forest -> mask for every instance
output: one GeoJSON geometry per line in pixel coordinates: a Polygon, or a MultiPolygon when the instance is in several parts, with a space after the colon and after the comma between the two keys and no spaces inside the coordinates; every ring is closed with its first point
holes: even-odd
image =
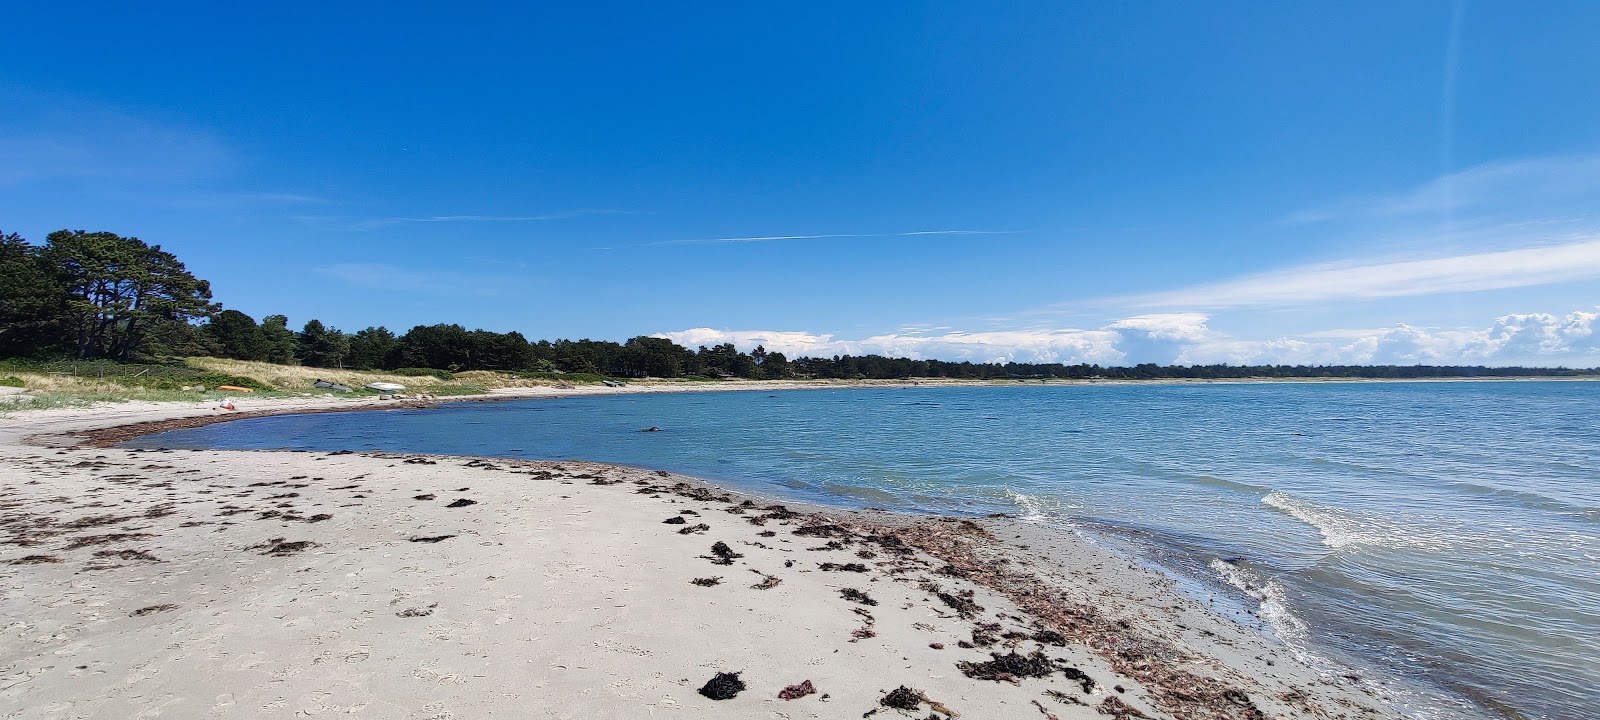
{"type": "Polygon", "coordinates": [[[620,378],[865,379],[949,378],[954,379],[1136,379],[1549,377],[1596,374],[1597,370],[1530,367],[1349,365],[1339,366],[1138,365],[1112,368],[1089,364],[979,363],[885,357],[876,355],[790,358],[759,346],[746,353],[729,343],[691,350],[661,337],[639,336],[620,342],[605,340],[531,340],[517,331],[501,333],[454,324],[418,325],[398,334],[379,325],[348,333],[311,318],[293,330],[287,317],[278,313],[257,319],[214,301],[209,283],[194,276],[173,254],[135,238],[112,233],[59,230],[35,246],[16,234],[0,233],[0,360],[35,362],[66,359],[161,363],[184,357],[215,357],[314,367],[366,370],[432,369],[451,372],[481,370],[527,373],[586,373],[620,378]]]}

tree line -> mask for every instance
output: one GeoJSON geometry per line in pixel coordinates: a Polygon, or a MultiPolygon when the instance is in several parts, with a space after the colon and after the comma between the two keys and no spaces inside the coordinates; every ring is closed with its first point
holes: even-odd
{"type": "Polygon", "coordinates": [[[149,360],[175,357],[206,356],[318,367],[366,370],[431,369],[450,371],[481,370],[542,373],[588,373],[616,377],[788,379],[792,378],[897,379],[919,378],[1048,380],[1069,379],[1395,378],[1593,375],[1593,369],[1462,366],[1136,365],[1129,367],[1049,363],[980,363],[883,357],[876,355],[790,358],[761,346],[745,353],[729,343],[691,350],[662,337],[638,336],[621,343],[601,340],[529,340],[519,332],[500,333],[453,324],[417,325],[399,335],[379,325],[348,333],[312,318],[295,331],[284,314],[257,319],[214,302],[209,283],[194,276],[174,255],[140,240],[111,233],[61,230],[50,234],[43,245],[32,245],[15,233],[0,233],[0,358],[149,360]]]}

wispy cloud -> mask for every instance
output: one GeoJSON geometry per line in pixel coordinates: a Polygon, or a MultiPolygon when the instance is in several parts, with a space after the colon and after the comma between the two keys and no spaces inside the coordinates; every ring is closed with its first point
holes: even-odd
{"type": "Polygon", "coordinates": [[[1295,306],[1341,300],[1365,300],[1533,286],[1600,278],[1600,235],[1574,242],[1522,249],[1417,259],[1359,262],[1302,266],[1166,292],[1104,300],[1108,304],[1145,308],[1213,309],[1272,306],[1295,306]]]}
{"type": "Polygon", "coordinates": [[[635,214],[631,211],[611,209],[576,209],[572,210],[538,214],[517,215],[460,214],[446,215],[361,217],[337,216],[303,216],[300,220],[342,225],[351,230],[373,230],[411,224],[454,223],[515,223],[565,220],[588,216],[622,215],[635,214]]]}
{"type": "Polygon", "coordinates": [[[146,118],[109,106],[56,95],[7,89],[7,112],[0,122],[0,186],[59,180],[112,182],[165,183],[209,180],[235,172],[240,159],[217,132],[165,119],[146,118]]]}
{"type": "Polygon", "coordinates": [[[890,333],[854,339],[796,331],[690,329],[657,334],[689,347],[731,343],[747,351],[758,345],[793,357],[873,354],[952,361],[1127,364],[1151,362],[1161,364],[1465,364],[1600,367],[1600,311],[1577,310],[1567,314],[1521,313],[1500,316],[1486,326],[1462,328],[1432,328],[1401,323],[1392,327],[1361,330],[1325,330],[1293,336],[1258,338],[1236,337],[1210,327],[1208,315],[1197,313],[1139,314],[1092,329],[1052,328],[984,332],[890,333]]]}
{"type": "Polygon", "coordinates": [[[1291,212],[1280,221],[1287,226],[1345,222],[1365,226],[1421,218],[1434,221],[1444,218],[1469,224],[1480,221],[1504,222],[1512,218],[1536,218],[1594,214],[1593,195],[1600,191],[1600,152],[1492,161],[1443,175],[1415,187],[1399,192],[1352,199],[1291,212]]]}
{"type": "Polygon", "coordinates": [[[424,271],[383,263],[341,263],[315,268],[315,272],[353,287],[391,292],[410,293],[452,297],[493,297],[501,294],[501,284],[497,279],[448,271],[424,271]]]}
{"type": "Polygon", "coordinates": [[[948,230],[925,230],[893,233],[849,233],[734,237],[674,240],[646,243],[640,246],[702,245],[716,244],[755,243],[802,240],[849,238],[879,238],[935,236],[984,235],[1013,234],[1018,231],[948,230]]]}

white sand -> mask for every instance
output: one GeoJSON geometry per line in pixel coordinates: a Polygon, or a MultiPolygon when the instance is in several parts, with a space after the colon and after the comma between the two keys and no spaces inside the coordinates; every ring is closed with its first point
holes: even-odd
{"type": "MultiPolygon", "coordinates": [[[[1069,538],[992,521],[995,536],[1029,533],[1027,551],[955,522],[853,513],[748,523],[760,510],[728,514],[732,503],[636,490],[687,480],[639,470],[576,462],[528,464],[437,457],[428,465],[360,454],[207,452],[42,447],[62,440],[39,435],[212,413],[208,405],[142,404],[11,414],[0,424],[0,718],[284,718],[326,714],[376,718],[521,718],[762,717],[785,718],[927,717],[1006,718],[1093,718],[1119,701],[1153,717],[1250,717],[1252,704],[1271,717],[1390,717],[1344,681],[1321,679],[1283,648],[1176,595],[1166,579],[1069,538]],[[1021,637],[968,650],[976,622],[1032,636],[1042,627],[1012,601],[1036,581],[1064,607],[1095,607],[1098,619],[1067,630],[1064,648],[1021,637]],[[1094,679],[1089,693],[1062,674],[1005,682],[968,678],[956,666],[1013,649],[1025,655],[1037,649],[1094,679]],[[1006,579],[982,584],[935,573],[957,556],[896,555],[888,542],[862,539],[874,522],[900,528],[934,548],[957,548],[978,568],[1008,568],[1006,579]],[[1172,686],[1170,671],[1183,671],[1244,693],[1235,701],[1173,699],[1207,690],[1172,686]],[[717,702],[696,691],[719,671],[739,671],[747,690],[717,702]],[[823,522],[857,525],[838,550],[822,550],[829,538],[795,536],[794,529],[823,522]],[[914,713],[879,706],[880,697],[904,684],[931,698],[914,713]],[[970,590],[980,616],[964,620],[925,583],[955,598],[970,590]],[[809,679],[819,693],[791,701],[777,699],[781,688],[809,679]],[[705,557],[717,540],[744,556],[720,567],[705,557]],[[273,538],[315,543],[284,555],[262,554],[273,538]],[[878,603],[868,608],[840,597],[844,587],[865,591],[878,603]],[[821,571],[822,562],[865,564],[867,573],[821,571]],[[1119,649],[1160,646],[1155,654],[1118,656],[1119,649]],[[1137,673],[1166,678],[1159,687],[1141,687],[1137,673]],[[768,574],[782,582],[769,590],[751,587],[768,574]],[[685,536],[677,531],[703,521],[710,530],[685,536]],[[689,581],[712,576],[722,583],[700,588],[689,581]],[[661,523],[692,509],[685,525],[661,523]]],[[[246,401],[243,408],[306,409],[349,400],[246,401]]]]}

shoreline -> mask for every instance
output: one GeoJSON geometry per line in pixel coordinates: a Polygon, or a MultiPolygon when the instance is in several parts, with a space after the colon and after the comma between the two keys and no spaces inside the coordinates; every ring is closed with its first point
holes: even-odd
{"type": "MultiPolygon", "coordinates": [[[[661,514],[660,499],[676,504],[695,503],[696,519],[715,525],[688,537],[705,540],[687,543],[701,553],[713,538],[722,537],[739,553],[753,556],[741,562],[762,565],[743,569],[790,583],[788,603],[804,617],[834,614],[856,628],[824,632],[815,627],[798,634],[774,625],[726,639],[739,644],[776,639],[785,642],[843,644],[835,653],[857,654],[875,670],[883,659],[864,652],[869,643],[893,643],[892,650],[911,662],[906,682],[972,717],[992,716],[975,708],[1063,717],[1133,716],[1131,707],[1153,717],[1256,717],[1258,712],[1275,717],[1383,717],[1396,716],[1352,683],[1324,677],[1298,661],[1289,650],[1173,591],[1172,580],[1116,554],[1074,538],[1039,535],[1038,546],[1051,545],[1047,551],[1002,541],[999,537],[1024,534],[1027,523],[998,518],[975,521],[924,515],[904,515],[807,507],[801,516],[772,518],[760,525],[722,514],[772,516],[774,505],[761,506],[748,495],[732,493],[683,476],[670,476],[672,487],[656,471],[575,461],[523,461],[409,454],[346,453],[151,451],[109,449],[93,446],[61,447],[75,435],[114,432],[130,433],[129,422],[203,424],[240,418],[244,413],[218,416],[192,408],[164,407],[116,414],[112,419],[82,411],[34,411],[55,417],[35,417],[29,429],[6,427],[0,433],[0,452],[36,467],[50,467],[59,474],[77,475],[78,484],[122,476],[126,484],[171,488],[182,476],[208,473],[216,491],[226,486],[236,498],[254,494],[250,488],[282,485],[288,481],[247,483],[241,481],[272,471],[326,472],[337,466],[368,470],[349,480],[383,474],[382,490],[405,493],[412,489],[460,484],[477,496],[485,470],[496,476],[493,503],[475,499],[471,504],[502,505],[535,489],[499,475],[535,475],[543,486],[553,485],[561,500],[578,500],[579,487],[588,492],[586,513],[609,512],[624,504],[634,522],[616,518],[611,524],[584,528],[583,546],[621,534],[668,530],[667,538],[677,538],[659,519],[640,524],[638,512],[661,514]],[[1096,681],[1091,690],[1057,671],[1050,681],[1018,679],[1017,684],[969,679],[954,666],[957,659],[978,663],[989,661],[989,651],[1025,659],[1037,651],[1060,666],[1078,668],[1096,681]],[[851,607],[835,595],[836,585],[805,574],[849,578],[874,593],[894,591],[894,602],[871,607],[851,607]],[[862,565],[861,573],[822,570],[813,559],[862,565]],[[778,572],[776,553],[787,553],[805,569],[778,572]],[[620,483],[641,486],[621,499],[603,488],[620,483]],[[142,465],[130,472],[135,463],[112,460],[160,459],[173,466],[142,465]],[[798,554],[780,544],[821,543],[829,543],[798,554]],[[945,649],[932,649],[927,637],[938,637],[945,649]],[[964,599],[972,604],[997,613],[962,608],[964,599]],[[811,527],[830,527],[807,534],[793,532],[811,527]],[[123,467],[104,475],[99,468],[123,467]],[[47,448],[61,455],[38,454],[47,448]]],[[[409,519],[427,512],[414,507],[419,499],[401,499],[383,506],[379,524],[343,518],[338,510],[305,516],[301,496],[320,493],[311,507],[322,509],[337,499],[331,494],[348,488],[318,488],[314,483],[288,483],[300,491],[286,501],[293,509],[259,506],[233,514],[258,513],[256,522],[333,549],[343,537],[323,531],[341,522],[359,524],[361,533],[382,535],[396,515],[409,519]]],[[[16,566],[17,550],[8,547],[0,556],[10,573],[55,575],[54,583],[72,585],[73,577],[87,573],[110,576],[123,567],[147,570],[161,567],[138,559],[141,554],[156,557],[169,553],[162,540],[154,540],[155,548],[114,550],[134,559],[131,565],[95,568],[96,563],[115,562],[93,559],[73,576],[63,576],[65,562],[36,562],[16,566]]],[[[843,676],[818,687],[850,702],[853,713],[884,707],[873,704],[876,693],[891,691],[897,684],[887,675],[879,681],[870,673],[853,683],[843,676]]],[[[320,408],[315,402],[284,403],[252,415],[398,408],[397,401],[355,402],[334,398],[320,408]]],[[[671,707],[696,715],[721,713],[741,706],[743,714],[759,709],[748,704],[706,702],[680,682],[667,689],[677,699],[671,707]]],[[[774,680],[764,677],[760,710],[792,712],[817,712],[819,717],[837,716],[840,709],[771,700],[774,680]]],[[[702,624],[691,627],[631,627],[626,634],[689,632],[690,637],[673,637],[666,644],[695,643],[694,634],[707,630],[702,624]]],[[[667,597],[694,598],[718,588],[696,588],[681,580],[655,589],[667,597]]],[[[500,534],[526,542],[528,529],[502,522],[524,516],[513,512],[496,516],[500,534]]],[[[686,556],[660,559],[663,566],[682,572],[685,564],[708,574],[719,568],[699,567],[706,560],[686,556]]],[[[0,684],[0,710],[23,697],[12,690],[35,685],[31,675],[20,683],[0,684]]],[[[761,591],[741,591],[747,612],[770,614],[761,591]]],[[[189,505],[215,501],[198,495],[157,506],[180,516],[189,505]]],[[[232,523],[210,531],[234,536],[239,522],[194,518],[183,523],[232,523]]],[[[597,710],[600,716],[622,716],[640,711],[638,705],[597,710]]],[[[218,571],[219,558],[210,558],[191,570],[206,575],[218,571]]],[[[79,520],[32,522],[45,531],[83,522],[79,520]]],[[[54,498],[7,507],[10,512],[66,499],[65,493],[54,498]]],[[[17,588],[10,588],[1,607],[15,614],[17,588]]],[[[15,472],[3,476],[8,492],[23,490],[15,472]]],[[[347,547],[318,553],[335,555],[328,562],[348,561],[347,547]]],[[[593,651],[578,640],[563,638],[575,653],[593,651]]],[[[513,558],[477,558],[477,562],[502,567],[513,558]]],[[[434,563],[470,562],[440,552],[434,563]]],[[[465,515],[482,510],[463,507],[434,512],[465,515]]],[[[376,500],[365,483],[355,495],[364,501],[376,500]]],[[[543,392],[519,397],[558,396],[573,393],[543,392]]],[[[532,524],[550,520],[530,513],[525,519],[532,524]]],[[[112,598],[128,594],[121,586],[112,586],[112,598]]],[[[19,658],[7,657],[0,667],[14,667],[19,658]]],[[[439,608],[451,600],[448,593],[439,593],[439,608]]],[[[423,541],[431,552],[448,547],[423,541]]],[[[382,544],[390,548],[407,546],[392,540],[382,544]]],[[[662,586],[659,576],[643,584],[662,586]]],[[[98,499],[89,505],[117,506],[98,499]]],[[[170,428],[146,424],[135,428],[170,428]]],[[[384,717],[427,716],[378,714],[384,717]]],[[[149,535],[131,532],[108,535],[149,535]]],[[[749,389],[773,389],[769,384],[749,389]]],[[[551,488],[543,488],[548,503],[551,488]]]]}
{"type": "MultiPolygon", "coordinates": [[[[618,387],[582,385],[567,388],[543,385],[497,388],[481,394],[386,400],[374,396],[342,397],[334,395],[308,395],[302,398],[258,398],[226,396],[196,398],[196,402],[208,404],[222,398],[265,403],[271,406],[260,410],[222,412],[212,408],[211,415],[186,412],[154,420],[141,420],[78,431],[39,434],[30,440],[46,443],[57,442],[82,443],[94,447],[108,447],[143,435],[252,418],[286,414],[308,414],[399,409],[421,409],[454,402],[485,402],[611,395],[673,393],[872,389],[905,389],[939,387],[1007,388],[1020,387],[1098,387],[1102,386],[1181,385],[1423,383],[1600,382],[1600,376],[1548,377],[1522,376],[1469,378],[1286,378],[1108,380],[970,380],[931,378],[900,380],[777,380],[725,381],[717,383],[683,383],[672,381],[646,381],[618,387]]],[[[186,401],[112,401],[69,410],[128,408],[138,412],[160,408],[195,408],[186,401]]],[[[60,410],[21,410],[29,415],[60,410]]],[[[0,403],[0,420],[6,417],[4,405],[0,403]]]]}

